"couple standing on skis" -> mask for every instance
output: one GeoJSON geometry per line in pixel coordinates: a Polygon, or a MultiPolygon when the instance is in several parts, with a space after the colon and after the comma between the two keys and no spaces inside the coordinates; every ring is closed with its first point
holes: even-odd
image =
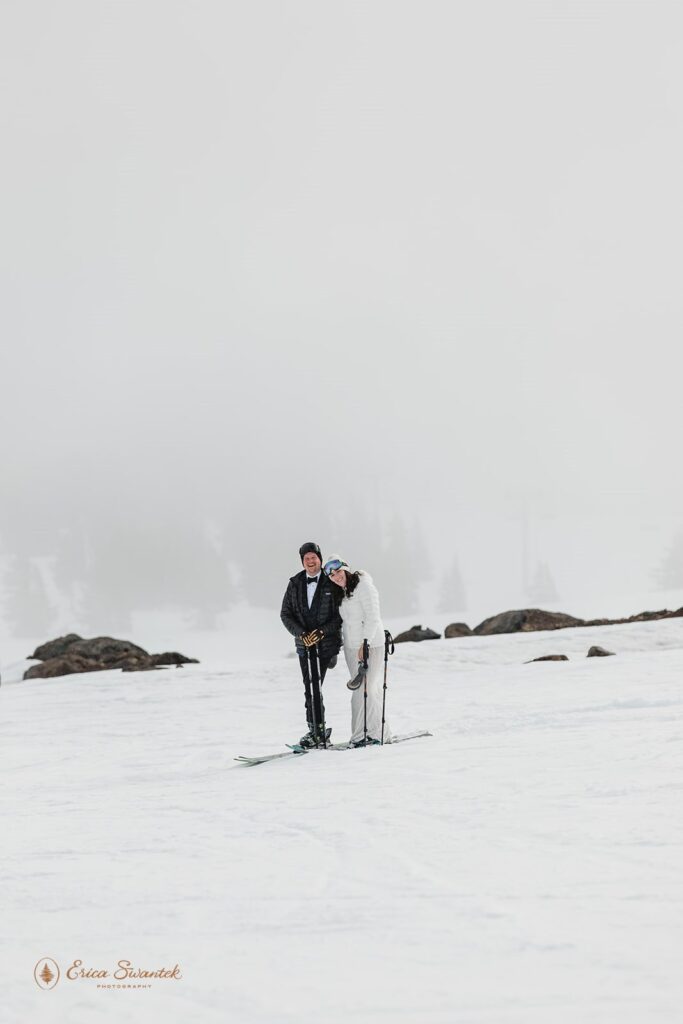
{"type": "MultiPolygon", "coordinates": [[[[282,604],[281,621],[294,637],[304,685],[308,732],[301,740],[301,745],[307,747],[326,744],[331,728],[323,732],[324,712],[322,684],[328,669],[334,667],[343,640],[344,655],[354,688],[352,692],[352,745],[364,745],[366,723],[368,744],[379,743],[382,735],[383,693],[382,666],[385,648],[385,632],[381,617],[378,592],[369,574],[362,570],[355,571],[340,557],[332,555],[324,563],[319,546],[312,541],[301,546],[299,553],[304,569],[290,579],[282,604]],[[364,643],[367,639],[367,674],[357,685],[359,663],[364,662],[364,643]],[[367,689],[367,709],[364,701],[367,689]]],[[[385,743],[391,740],[391,732],[385,720],[383,734],[385,743]]]]}

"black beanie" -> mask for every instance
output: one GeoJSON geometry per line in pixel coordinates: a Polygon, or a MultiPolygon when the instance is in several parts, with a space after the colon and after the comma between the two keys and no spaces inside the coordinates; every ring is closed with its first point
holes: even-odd
{"type": "Polygon", "coordinates": [[[302,545],[299,550],[299,554],[302,562],[304,557],[307,553],[312,553],[316,554],[322,563],[322,556],[320,546],[314,542],[307,542],[302,545]]]}

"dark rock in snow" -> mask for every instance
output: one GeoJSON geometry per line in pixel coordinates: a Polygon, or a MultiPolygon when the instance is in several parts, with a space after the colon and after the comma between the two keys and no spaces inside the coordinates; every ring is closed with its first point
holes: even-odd
{"type": "MultiPolygon", "coordinates": [[[[626,618],[614,619],[598,619],[584,620],[564,613],[547,611],[535,608],[507,611],[488,618],[474,628],[471,635],[488,635],[521,632],[555,630],[573,627],[581,627],[637,623],[680,617],[683,617],[683,607],[675,611],[664,610],[653,612],[647,611],[626,618]]],[[[449,633],[450,625],[445,636],[470,635],[465,633],[449,633]]],[[[465,624],[453,624],[458,627],[465,624]]]]}
{"type": "Polygon", "coordinates": [[[149,657],[148,652],[142,648],[126,640],[119,640],[109,637],[98,637],[88,640],[80,640],[70,646],[68,650],[68,655],[78,655],[93,661],[97,661],[106,664],[116,662],[125,657],[149,657]]]}
{"type": "Polygon", "coordinates": [[[463,623],[451,623],[446,628],[444,634],[444,638],[455,638],[467,636],[472,636],[473,632],[467,624],[463,623]]]}
{"type": "Polygon", "coordinates": [[[582,620],[563,613],[546,611],[539,609],[523,609],[501,613],[483,621],[472,631],[477,635],[488,635],[506,633],[534,631],[554,630],[586,624],[582,620]]]}
{"type": "Polygon", "coordinates": [[[683,607],[675,611],[662,610],[658,611],[646,611],[626,618],[614,619],[600,619],[586,620],[583,624],[587,626],[594,626],[620,624],[626,624],[638,622],[642,622],[679,617],[683,617],[683,607]]]}
{"type": "Polygon", "coordinates": [[[167,666],[172,665],[179,666],[190,663],[195,664],[199,663],[198,659],[188,658],[177,652],[164,652],[166,653],[152,655],[150,656],[155,666],[167,666]]]}
{"type": "Polygon", "coordinates": [[[115,668],[120,669],[125,672],[142,671],[147,671],[152,670],[158,667],[166,667],[163,665],[158,665],[153,656],[148,655],[142,656],[132,655],[124,657],[115,663],[107,665],[108,668],[115,668]]]}
{"type": "Polygon", "coordinates": [[[33,656],[41,659],[41,664],[34,665],[24,673],[24,679],[47,678],[77,673],[103,671],[117,669],[128,672],[135,671],[146,671],[170,665],[180,666],[189,663],[198,663],[197,659],[188,658],[177,652],[169,652],[151,655],[142,648],[128,641],[107,637],[99,637],[88,640],[74,634],[44,644],[37,648],[33,656]]]}
{"type": "Polygon", "coordinates": [[[30,667],[24,674],[24,680],[39,678],[49,678],[77,673],[99,671],[103,668],[96,662],[78,656],[71,656],[67,654],[61,657],[54,657],[30,667]]]}
{"type": "Polygon", "coordinates": [[[524,664],[528,664],[536,662],[553,661],[567,661],[570,659],[565,655],[547,655],[532,659],[524,664]]]}
{"type": "Polygon", "coordinates": [[[595,645],[591,646],[588,652],[587,657],[597,657],[614,656],[614,652],[611,652],[599,646],[595,645]]]}
{"type": "Polygon", "coordinates": [[[78,634],[70,634],[56,639],[39,646],[30,657],[31,658],[46,661],[50,659],[60,657],[76,642],[82,639],[78,634]]]}
{"type": "Polygon", "coordinates": [[[395,643],[408,642],[418,642],[431,639],[439,639],[442,635],[429,628],[420,625],[417,625],[393,638],[395,643]]]}

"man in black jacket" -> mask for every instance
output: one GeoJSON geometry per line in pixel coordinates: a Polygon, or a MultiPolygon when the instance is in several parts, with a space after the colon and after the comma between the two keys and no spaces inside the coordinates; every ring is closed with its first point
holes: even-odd
{"type": "Polygon", "coordinates": [[[322,556],[319,546],[312,541],[302,545],[299,552],[304,569],[290,579],[282,602],[281,619],[287,630],[294,636],[305,690],[305,703],[308,732],[299,742],[305,747],[325,745],[331,729],[323,735],[324,708],[321,688],[327,670],[341,647],[341,621],[332,585],[322,571],[322,556]],[[320,671],[315,653],[316,643],[319,655],[320,671]]]}

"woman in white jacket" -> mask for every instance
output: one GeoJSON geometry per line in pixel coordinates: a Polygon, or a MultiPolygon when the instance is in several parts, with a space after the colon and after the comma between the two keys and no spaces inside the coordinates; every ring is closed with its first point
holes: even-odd
{"type": "MultiPolygon", "coordinates": [[[[346,661],[352,679],[357,675],[359,661],[363,660],[363,643],[367,638],[369,649],[367,680],[367,731],[368,743],[379,743],[382,735],[383,683],[383,669],[385,645],[385,633],[381,616],[378,592],[369,574],[363,570],[353,571],[341,557],[332,554],[325,562],[324,573],[341,589],[339,609],[342,622],[343,644],[346,661]]],[[[365,689],[362,683],[352,694],[352,727],[351,744],[363,745],[365,733],[365,689]]],[[[384,742],[391,742],[391,732],[386,720],[384,726],[384,742]]]]}

